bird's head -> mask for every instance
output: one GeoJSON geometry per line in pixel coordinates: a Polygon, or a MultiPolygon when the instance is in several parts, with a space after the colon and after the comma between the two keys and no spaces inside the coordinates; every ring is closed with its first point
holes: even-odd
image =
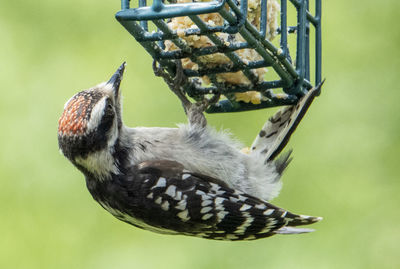
{"type": "Polygon", "coordinates": [[[113,145],[117,139],[122,125],[120,95],[119,89],[125,67],[124,62],[114,74],[109,81],[100,84],[92,88],[80,92],[75,95],[66,102],[63,113],[59,120],[58,133],[58,140],[60,149],[65,156],[73,162],[78,158],[86,158],[88,154],[97,152],[113,145]]]}

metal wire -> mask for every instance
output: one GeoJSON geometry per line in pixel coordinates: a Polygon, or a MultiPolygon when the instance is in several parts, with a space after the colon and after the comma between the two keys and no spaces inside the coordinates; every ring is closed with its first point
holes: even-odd
{"type": "Polygon", "coordinates": [[[130,8],[130,0],[121,0],[121,10],[116,15],[117,20],[121,23],[159,64],[168,70],[170,74],[174,73],[176,59],[188,58],[199,66],[198,70],[184,69],[184,74],[191,79],[185,88],[186,93],[193,98],[198,99],[207,94],[224,94],[228,96],[233,93],[251,91],[260,91],[265,98],[260,104],[237,102],[231,98],[227,100],[222,100],[207,111],[211,113],[244,111],[276,106],[293,104],[313,86],[310,80],[310,27],[315,27],[315,44],[313,44],[315,52],[315,86],[321,82],[321,0],[315,0],[315,16],[309,11],[309,0],[280,0],[280,36],[279,49],[266,39],[267,23],[267,0],[261,0],[261,13],[259,30],[247,20],[247,0],[241,0],[240,5],[234,0],[225,0],[176,4],[165,4],[160,0],[153,0],[152,4],[148,5],[146,0],[138,0],[136,8],[130,8]],[[165,19],[187,16],[197,27],[183,29],[185,37],[195,35],[208,37],[214,45],[200,48],[194,48],[188,45],[178,32],[168,26],[165,19]],[[250,82],[250,85],[234,85],[219,82],[216,74],[241,71],[250,82]],[[199,60],[200,56],[211,55],[216,53],[223,53],[232,63],[209,67],[199,60]],[[271,67],[280,78],[270,81],[264,80],[260,81],[252,70],[264,67],[271,67]],[[211,25],[203,21],[198,15],[208,13],[218,13],[224,20],[223,25],[211,25]],[[236,52],[242,49],[254,49],[261,57],[257,60],[244,62],[236,52]],[[239,34],[243,37],[244,42],[225,42],[216,33],[239,34]],[[292,57],[288,45],[288,34],[296,35],[295,66],[292,62],[292,57]],[[288,3],[296,9],[297,17],[297,25],[288,26],[288,3]],[[171,41],[178,49],[171,51],[166,51],[163,43],[167,40],[171,41]],[[208,76],[212,84],[205,86],[198,82],[202,76],[208,76]],[[272,89],[282,88],[286,95],[276,95],[272,89]],[[149,22],[153,24],[156,31],[149,31],[149,22]]]}

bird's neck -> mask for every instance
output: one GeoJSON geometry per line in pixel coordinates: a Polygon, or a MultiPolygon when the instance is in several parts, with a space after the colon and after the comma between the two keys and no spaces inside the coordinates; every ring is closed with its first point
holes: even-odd
{"type": "Polygon", "coordinates": [[[127,167],[127,162],[129,162],[129,151],[127,138],[124,134],[124,128],[120,128],[120,133],[113,143],[108,143],[107,146],[99,150],[89,153],[84,156],[77,156],[74,160],[74,164],[81,167],[99,181],[103,181],[111,179],[113,175],[118,175],[124,173],[125,167],[127,167]]]}
{"type": "Polygon", "coordinates": [[[113,149],[108,147],[101,150],[91,153],[90,153],[83,157],[79,156],[75,158],[74,163],[78,166],[82,167],[86,171],[101,181],[103,181],[111,178],[112,174],[118,174],[119,170],[114,158],[113,157],[113,149]]]}

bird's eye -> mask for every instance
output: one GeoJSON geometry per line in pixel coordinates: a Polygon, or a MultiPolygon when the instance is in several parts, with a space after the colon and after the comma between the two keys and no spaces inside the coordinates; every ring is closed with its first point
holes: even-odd
{"type": "Polygon", "coordinates": [[[98,127],[98,131],[103,134],[107,133],[110,129],[112,125],[114,117],[115,117],[115,113],[113,103],[112,105],[111,100],[106,100],[107,104],[101,121],[98,127]]]}
{"type": "Polygon", "coordinates": [[[112,101],[108,101],[107,104],[105,111],[105,114],[108,115],[113,115],[114,113],[114,107],[112,103],[110,102],[112,101]]]}

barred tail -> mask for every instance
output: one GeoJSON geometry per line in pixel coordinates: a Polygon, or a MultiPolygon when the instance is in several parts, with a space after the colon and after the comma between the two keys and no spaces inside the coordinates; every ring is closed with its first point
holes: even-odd
{"type": "Polygon", "coordinates": [[[307,111],[316,95],[320,92],[321,84],[316,87],[308,91],[306,95],[300,99],[296,105],[288,106],[281,109],[274,114],[264,125],[262,129],[254,141],[251,147],[251,152],[264,155],[267,161],[273,160],[281,152],[288,142],[291,136],[307,111]]]}

